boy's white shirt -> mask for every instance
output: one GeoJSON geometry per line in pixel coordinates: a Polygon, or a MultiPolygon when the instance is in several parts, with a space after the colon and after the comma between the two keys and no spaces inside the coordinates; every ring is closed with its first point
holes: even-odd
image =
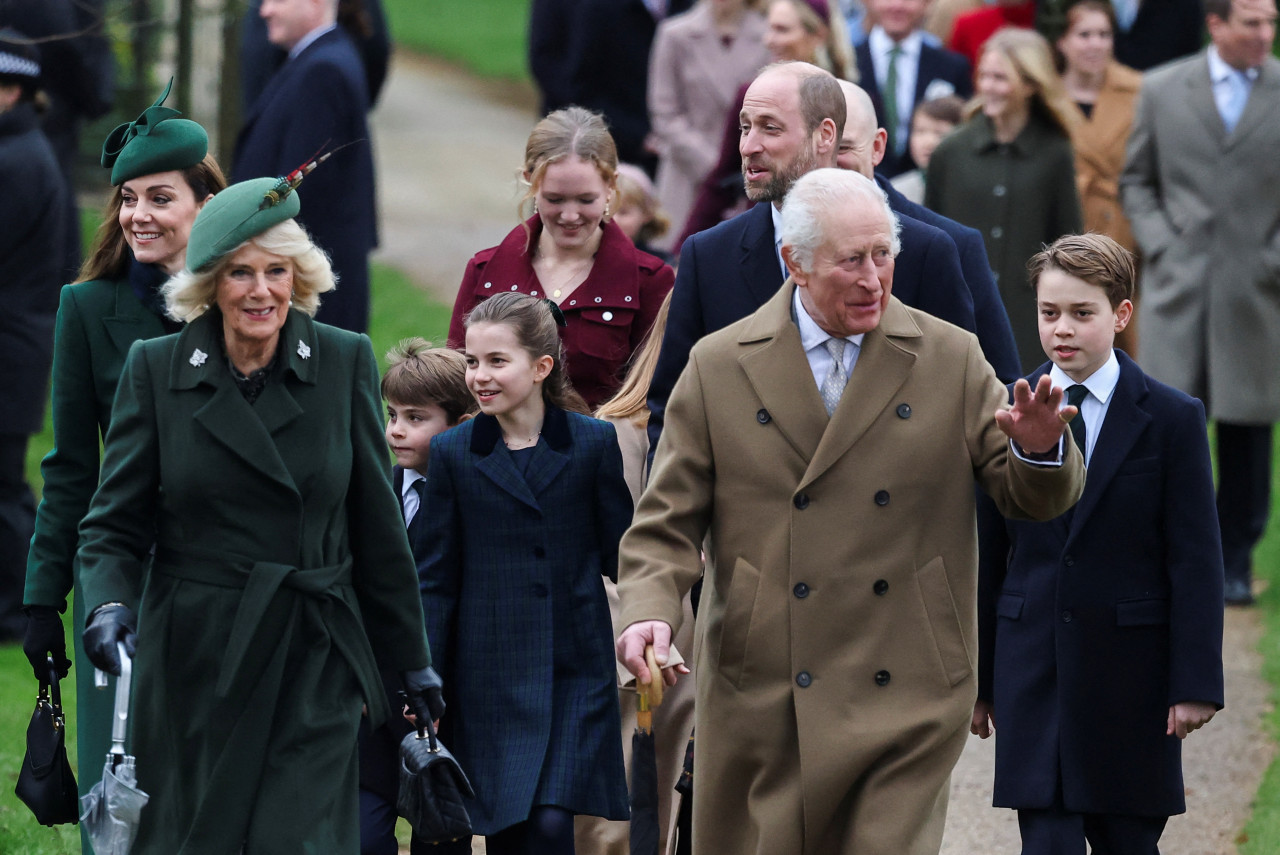
{"type": "MultiPolygon", "coordinates": [[[[1119,379],[1120,369],[1118,360],[1113,349],[1107,362],[1097,370],[1081,384],[1087,388],[1089,393],[1080,404],[1080,412],[1086,427],[1086,447],[1084,451],[1085,466],[1088,466],[1101,428],[1109,408],[1109,404],[1119,379]]],[[[1050,370],[1049,376],[1053,385],[1065,389],[1078,384],[1055,364],[1050,370]]]]}
{"type": "Polygon", "coordinates": [[[411,523],[419,507],[420,501],[418,494],[412,487],[414,482],[426,477],[412,468],[405,468],[401,497],[406,527],[411,523]]]}

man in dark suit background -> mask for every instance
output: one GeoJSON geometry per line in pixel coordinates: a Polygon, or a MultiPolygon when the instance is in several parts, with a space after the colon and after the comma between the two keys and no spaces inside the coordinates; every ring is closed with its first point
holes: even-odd
{"type": "MultiPolygon", "coordinates": [[[[370,110],[376,104],[387,75],[392,45],[381,0],[339,0],[337,24],[351,36],[360,54],[366,75],[370,110]]],[[[269,41],[266,26],[260,13],[261,0],[251,0],[242,20],[239,67],[243,109],[251,108],[274,74],[287,59],[288,52],[269,41]]]]}
{"type": "Polygon", "coordinates": [[[368,254],[377,244],[374,169],[367,122],[368,90],[362,61],[349,36],[336,26],[337,0],[263,0],[260,11],[271,43],[288,51],[288,57],[248,112],[237,142],[232,172],[234,182],[256,177],[286,175],[322,150],[336,152],[307,179],[309,205],[298,220],[330,256],[339,287],[325,296],[316,320],[362,333],[368,326],[369,302],[368,254]]]}
{"type": "Polygon", "coordinates": [[[952,239],[958,250],[962,272],[974,305],[975,331],[987,360],[1004,383],[1012,383],[1020,376],[1021,367],[1011,326],[990,267],[984,244],[980,233],[910,201],[883,176],[874,172],[885,156],[887,133],[883,127],[878,127],[872,100],[867,92],[854,83],[839,81],[846,100],[846,120],[837,158],[837,167],[857,171],[875,181],[888,198],[890,207],[896,214],[913,218],[943,231],[952,239]]]}
{"type": "Polygon", "coordinates": [[[542,115],[574,104],[602,114],[618,147],[619,160],[640,165],[652,174],[656,166],[656,156],[644,148],[650,129],[647,101],[649,54],[659,20],[689,9],[691,0],[532,0],[527,63],[542,95],[542,115]]]}
{"type": "MultiPolygon", "coordinates": [[[[771,65],[759,74],[748,89],[742,112],[744,131],[740,142],[745,188],[754,208],[685,240],[672,298],[669,319],[648,397],[651,459],[661,433],[666,401],[687,361],[690,350],[700,338],[754,312],[776,293],[786,277],[778,243],[778,219],[783,199],[794,182],[813,169],[834,166],[845,120],[845,98],[835,77],[809,63],[789,62],[771,65]]],[[[966,285],[954,242],[943,231],[907,217],[901,217],[901,251],[896,260],[895,293],[904,303],[974,332],[973,300],[966,285]]]]}
{"type": "Polygon", "coordinates": [[[890,178],[916,167],[911,158],[908,147],[912,114],[919,103],[952,94],[968,99],[973,93],[971,71],[968,60],[963,55],[926,43],[922,26],[929,0],[872,0],[869,4],[877,22],[864,42],[855,49],[860,82],[875,105],[876,121],[887,131],[888,144],[878,171],[890,178]]]}

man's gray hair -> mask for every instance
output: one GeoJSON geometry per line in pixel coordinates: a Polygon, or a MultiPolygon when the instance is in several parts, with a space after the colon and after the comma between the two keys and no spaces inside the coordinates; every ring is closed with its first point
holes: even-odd
{"type": "Polygon", "coordinates": [[[803,270],[810,271],[815,251],[825,242],[825,213],[843,206],[864,205],[878,205],[890,225],[892,254],[896,256],[900,249],[900,222],[890,207],[887,196],[873,181],[854,171],[834,168],[821,168],[808,173],[797,180],[788,194],[782,207],[780,236],[782,245],[790,247],[793,262],[803,270]]]}

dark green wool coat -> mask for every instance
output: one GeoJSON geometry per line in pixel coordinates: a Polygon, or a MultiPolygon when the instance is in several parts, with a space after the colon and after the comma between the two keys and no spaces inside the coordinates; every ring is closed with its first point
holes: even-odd
{"type": "MultiPolygon", "coordinates": [[[[80,282],[62,288],[57,316],[52,371],[52,419],[54,447],[41,463],[43,491],[28,557],[24,602],[65,609],[68,594],[75,588],[73,627],[84,626],[83,596],[73,572],[79,525],[88,509],[99,480],[100,438],[107,434],[116,387],[132,342],[166,334],[160,318],[141,304],[126,279],[80,282]]],[[[84,655],[80,632],[73,632],[71,658],[75,664],[78,785],[83,796],[97,780],[110,743],[114,677],[106,692],[93,687],[93,668],[84,655]]]]}
{"type": "Polygon", "coordinates": [[[152,795],[134,852],[151,855],[358,851],[356,734],[364,703],[376,727],[388,712],[374,657],[394,671],[425,666],[430,660],[411,553],[388,475],[379,406],[376,364],[367,338],[328,327],[292,310],[284,324],[276,371],[253,406],[236,389],[220,347],[222,316],[213,308],[178,334],[133,345],[121,379],[104,454],[102,483],[81,529],[81,577],[87,607],[119,600],[139,610],[131,747],[138,758],[139,784],[152,795]]]}
{"type": "Polygon", "coordinates": [[[1080,233],[1084,225],[1075,181],[1074,156],[1070,141],[1034,111],[1024,130],[1009,144],[999,144],[994,137],[990,120],[979,113],[941,142],[929,162],[924,205],[936,212],[980,231],[1015,337],[1024,374],[1029,373],[1045,360],[1038,336],[1036,301],[1028,280],[1027,261],[1043,247],[1065,234],[1080,233]]]}

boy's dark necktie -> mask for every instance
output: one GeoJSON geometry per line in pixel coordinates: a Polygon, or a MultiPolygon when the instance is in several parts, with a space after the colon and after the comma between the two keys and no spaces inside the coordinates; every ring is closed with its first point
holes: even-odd
{"type": "MultiPolygon", "coordinates": [[[[1069,424],[1072,435],[1082,455],[1086,454],[1086,426],[1081,409],[1069,424]]],[[[1082,402],[1088,394],[1087,386],[1077,384],[1069,387],[1066,392],[1067,401],[1069,405],[1076,406],[1079,410],[1082,402]]]]}
{"type": "Polygon", "coordinates": [[[424,500],[425,488],[425,478],[419,478],[411,483],[410,487],[418,496],[418,507],[407,527],[407,534],[411,546],[415,544],[422,528],[425,524],[425,504],[424,500]]]}

